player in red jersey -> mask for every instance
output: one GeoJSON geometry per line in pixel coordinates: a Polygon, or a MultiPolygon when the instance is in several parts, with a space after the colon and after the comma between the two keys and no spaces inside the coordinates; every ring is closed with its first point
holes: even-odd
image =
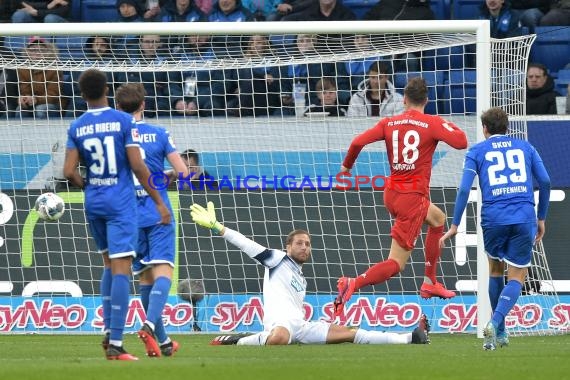
{"type": "Polygon", "coordinates": [[[341,277],[338,281],[338,295],[335,301],[335,317],[343,312],[344,306],[354,292],[362,287],[381,283],[403,271],[414,247],[424,222],[429,226],[425,243],[425,275],[420,294],[423,298],[440,297],[446,299],[454,297],[455,293],[436,281],[436,266],[441,253],[438,240],[442,237],[446,214],[429,200],[429,188],[433,154],[440,140],[457,149],[465,149],[467,145],[467,136],[456,125],[438,116],[424,114],[428,90],[425,80],[419,76],[409,80],[404,92],[404,100],[405,110],[402,114],[382,119],[372,128],[354,138],[341,167],[341,172],[349,172],[360,152],[365,146],[384,139],[390,164],[391,177],[384,191],[384,204],[395,221],[391,231],[392,241],[388,259],[372,266],[364,273],[355,278],[341,277]]]}

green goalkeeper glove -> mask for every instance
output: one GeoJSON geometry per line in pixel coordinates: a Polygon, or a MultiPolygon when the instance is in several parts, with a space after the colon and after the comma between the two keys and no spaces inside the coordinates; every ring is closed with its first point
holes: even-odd
{"type": "Polygon", "coordinates": [[[190,209],[191,211],[191,216],[194,222],[199,225],[206,228],[211,229],[214,234],[219,234],[224,227],[223,225],[216,220],[215,209],[213,202],[207,202],[207,210],[200,205],[195,203],[191,205],[190,209]]]}

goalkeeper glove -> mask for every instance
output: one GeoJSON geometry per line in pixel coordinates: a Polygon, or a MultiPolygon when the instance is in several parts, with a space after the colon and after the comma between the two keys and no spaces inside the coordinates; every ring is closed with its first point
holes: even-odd
{"type": "Polygon", "coordinates": [[[190,209],[192,218],[195,223],[203,227],[211,229],[214,234],[219,234],[224,227],[223,225],[216,220],[215,209],[213,202],[207,202],[207,210],[200,205],[195,203],[191,205],[190,209]]]}

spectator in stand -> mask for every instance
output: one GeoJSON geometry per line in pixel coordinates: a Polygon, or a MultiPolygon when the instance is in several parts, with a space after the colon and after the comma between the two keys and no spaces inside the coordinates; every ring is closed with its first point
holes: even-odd
{"type": "Polygon", "coordinates": [[[347,116],[356,117],[386,117],[401,114],[404,110],[403,96],[396,91],[392,83],[389,79],[390,71],[387,64],[381,61],[376,61],[370,67],[368,74],[368,78],[359,85],[360,90],[353,95],[350,101],[347,116]]]}
{"type": "MultiPolygon", "coordinates": [[[[241,0],[219,0],[206,20],[213,22],[239,22],[252,21],[253,19],[252,14],[242,5],[241,0]]],[[[215,37],[213,42],[214,44],[216,56],[219,58],[233,58],[242,54],[240,37],[235,36],[215,37]]]]}
{"type": "Polygon", "coordinates": [[[540,22],[540,26],[570,26],[570,0],[558,0],[552,5],[550,10],[541,18],[540,22]]]}
{"type": "MultiPolygon", "coordinates": [[[[144,12],[140,3],[136,0],[117,0],[116,6],[119,17],[118,22],[144,22],[143,14],[144,12]]],[[[128,52],[136,49],[138,44],[138,37],[135,35],[125,35],[123,36],[116,36],[112,38],[111,43],[112,49],[115,53],[115,58],[118,60],[129,60],[128,52]]]]}
{"type": "MultiPolygon", "coordinates": [[[[294,96],[295,92],[304,93],[305,101],[306,106],[318,103],[316,84],[320,78],[327,76],[335,76],[338,93],[338,99],[341,104],[348,104],[350,97],[350,93],[348,79],[342,63],[320,62],[322,63],[303,63],[286,66],[281,66],[281,103],[283,107],[282,111],[284,115],[291,115],[295,114],[295,105],[294,96]]],[[[317,54],[315,46],[316,42],[316,35],[310,35],[302,34],[297,36],[296,43],[296,54],[309,56],[317,54]]]]}
{"type": "Polygon", "coordinates": [[[192,0],[174,0],[166,4],[162,9],[160,17],[160,21],[165,22],[184,22],[205,21],[205,15],[200,9],[196,7],[192,0]]]}
{"type": "Polygon", "coordinates": [[[423,0],[409,0],[405,1],[397,0],[381,0],[364,15],[364,20],[432,20],[436,18],[430,7],[429,1],[423,0]]]}
{"type": "Polygon", "coordinates": [[[275,13],[279,4],[280,6],[281,0],[242,0],[242,5],[251,12],[254,21],[266,21],[269,15],[275,13]]]}
{"type": "Polygon", "coordinates": [[[212,12],[214,4],[214,0],[194,0],[194,5],[199,9],[206,15],[208,15],[212,12]]]}
{"type": "MultiPolygon", "coordinates": [[[[270,115],[280,108],[279,68],[276,66],[264,65],[260,67],[232,69],[226,71],[227,93],[229,96],[227,104],[228,115],[235,116],[265,116],[270,115]]],[[[243,57],[256,62],[263,61],[273,56],[268,36],[264,35],[253,35],[249,39],[244,49],[243,57]]]]}
{"type": "Polygon", "coordinates": [[[137,22],[144,21],[143,15],[144,13],[140,3],[136,0],[117,0],[116,6],[118,13],[120,22],[137,22]]]}
{"type": "Polygon", "coordinates": [[[13,23],[27,23],[42,22],[46,23],[69,22],[68,18],[70,14],[71,4],[71,0],[59,0],[29,1],[20,1],[21,8],[14,12],[11,18],[13,23]]]}
{"type": "MultiPolygon", "coordinates": [[[[160,17],[160,21],[165,22],[185,22],[206,21],[206,15],[198,8],[194,4],[192,0],[174,0],[163,7],[160,17]]],[[[168,36],[163,38],[165,49],[164,55],[170,56],[169,53],[175,55],[184,45],[185,36],[168,36]]]]}
{"type": "Polygon", "coordinates": [[[345,116],[347,112],[347,106],[345,105],[339,104],[336,85],[334,83],[334,79],[328,78],[322,78],[317,82],[316,87],[317,96],[318,100],[315,104],[311,104],[305,113],[305,115],[312,113],[328,113],[328,116],[338,117],[341,116],[345,116]]]}
{"type": "Polygon", "coordinates": [[[310,7],[314,0],[283,0],[278,2],[274,11],[267,16],[267,21],[280,21],[283,17],[294,13],[301,12],[310,7]]]}
{"type": "Polygon", "coordinates": [[[535,27],[539,25],[541,19],[549,10],[554,0],[510,0],[511,7],[511,11],[520,21],[520,25],[524,27],[528,27],[530,32],[533,32],[535,27]]]}
{"type": "Polygon", "coordinates": [[[86,41],[84,46],[85,58],[89,61],[93,63],[97,62],[101,64],[110,63],[114,58],[113,54],[111,50],[111,42],[109,37],[103,36],[97,36],[93,37],[89,37],[86,41]]]}
{"type": "Polygon", "coordinates": [[[343,5],[341,1],[337,0],[319,0],[314,2],[311,6],[302,11],[293,13],[282,18],[283,21],[335,21],[356,20],[355,14],[348,8],[343,5]]]}
{"type": "Polygon", "coordinates": [[[21,2],[14,0],[10,0],[6,1],[1,1],[0,4],[0,22],[9,22],[11,21],[11,17],[16,10],[20,7],[19,4],[21,2]]]}
{"type": "Polygon", "coordinates": [[[138,0],[143,3],[141,3],[141,9],[143,9],[143,17],[144,21],[160,21],[160,15],[163,7],[169,3],[169,0],[138,0]]]}
{"type": "MultiPolygon", "coordinates": [[[[62,73],[56,70],[21,68],[17,70],[19,90],[19,106],[17,110],[22,117],[34,117],[37,119],[45,119],[49,117],[59,117],[66,106],[66,98],[62,97],[62,73]]],[[[56,46],[40,37],[35,36],[30,38],[29,42],[24,50],[25,58],[32,62],[56,60],[58,53],[56,46]]]]}
{"type": "MultiPolygon", "coordinates": [[[[222,70],[212,69],[208,70],[194,69],[189,69],[182,72],[171,72],[170,86],[173,108],[173,115],[186,116],[199,116],[225,115],[225,78],[222,70]]],[[[198,62],[215,59],[216,57],[212,47],[210,36],[190,35],[186,37],[186,42],[174,57],[178,60],[197,63],[198,62]]]]}
{"type": "MultiPolygon", "coordinates": [[[[369,57],[365,58],[356,59],[344,62],[345,70],[349,78],[351,92],[359,89],[359,85],[365,80],[372,64],[379,60],[379,57],[369,57]]],[[[368,52],[373,48],[370,39],[370,35],[361,34],[353,36],[354,51],[359,53],[362,52],[368,52]]]]}
{"type": "MultiPolygon", "coordinates": [[[[93,65],[104,65],[109,64],[115,59],[111,50],[111,43],[109,37],[99,36],[89,37],[84,45],[85,60],[93,65]]],[[[70,99],[70,108],[67,116],[74,117],[78,117],[87,110],[87,104],[85,100],[81,95],[79,87],[79,77],[82,71],[71,71],[70,76],[71,80],[64,83],[63,90],[64,94],[70,99]]],[[[113,73],[107,72],[108,93],[107,96],[109,104],[114,107],[114,86],[115,81],[113,73]]]]}
{"type": "Polygon", "coordinates": [[[484,4],[481,5],[481,14],[480,19],[485,19],[490,20],[491,28],[491,37],[499,39],[512,37],[521,35],[521,32],[518,15],[511,10],[509,3],[504,0],[486,0],[484,4]]]}
{"type": "MultiPolygon", "coordinates": [[[[154,71],[143,71],[139,72],[135,71],[121,72],[116,73],[116,77],[117,84],[128,83],[142,83],[147,94],[145,98],[145,117],[154,117],[164,115],[170,115],[169,74],[165,71],[158,70],[154,71]]],[[[160,36],[150,34],[139,36],[139,45],[137,50],[128,52],[131,64],[145,66],[160,65],[165,59],[158,54],[161,44],[160,36]]]]}
{"type": "Polygon", "coordinates": [[[548,114],[557,115],[556,97],[561,95],[554,90],[554,81],[548,74],[547,69],[543,64],[535,63],[529,63],[527,70],[526,110],[527,115],[544,115],[548,114]]]}

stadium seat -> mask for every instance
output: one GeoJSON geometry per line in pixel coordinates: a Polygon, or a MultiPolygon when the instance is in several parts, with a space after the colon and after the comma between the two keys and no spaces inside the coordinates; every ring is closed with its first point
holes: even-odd
{"type": "Polygon", "coordinates": [[[116,0],[81,0],[81,21],[86,22],[112,22],[117,21],[119,17],[116,6],[116,0]]]}
{"type": "Polygon", "coordinates": [[[4,46],[7,50],[12,52],[13,54],[18,55],[26,45],[28,38],[29,37],[23,36],[6,36],[4,40],[4,46]]]}
{"type": "Polygon", "coordinates": [[[84,58],[84,54],[83,49],[86,42],[88,38],[87,36],[59,36],[55,38],[55,43],[59,51],[59,55],[61,59],[65,59],[84,58]]]}
{"type": "Polygon", "coordinates": [[[378,0],[343,0],[342,4],[353,11],[356,15],[357,19],[362,20],[365,13],[371,8],[378,3],[378,0]]]}
{"type": "Polygon", "coordinates": [[[451,114],[476,113],[476,70],[450,70],[448,79],[445,83],[443,90],[443,94],[444,114],[451,114]]]}
{"type": "Polygon", "coordinates": [[[395,73],[393,77],[394,81],[394,85],[397,91],[402,94],[409,78],[420,76],[425,79],[428,86],[428,103],[425,109],[426,114],[437,114],[443,112],[443,108],[440,102],[441,98],[441,88],[444,82],[443,72],[426,71],[422,72],[395,73]]]}
{"type": "Polygon", "coordinates": [[[484,0],[454,0],[452,8],[452,18],[458,20],[462,20],[479,19],[480,13],[480,8],[483,3],[484,5],[484,0]]]}
{"type": "Polygon", "coordinates": [[[74,22],[80,22],[81,20],[81,2],[83,1],[77,0],[76,1],[72,1],[71,10],[71,20],[74,22]]]}
{"type": "Polygon", "coordinates": [[[562,96],[566,96],[568,92],[568,86],[570,83],[570,69],[566,69],[558,71],[558,77],[555,81],[556,85],[556,91],[558,91],[562,96]]]}
{"type": "Polygon", "coordinates": [[[441,20],[449,20],[451,16],[451,0],[430,0],[430,6],[435,15],[436,19],[441,20]]]}
{"type": "Polygon", "coordinates": [[[537,37],[533,44],[530,54],[530,61],[544,64],[555,77],[557,72],[564,68],[570,61],[570,28],[553,26],[551,27],[536,27],[535,30],[537,37]]]}
{"type": "Polygon", "coordinates": [[[424,51],[422,55],[422,68],[426,71],[443,71],[456,69],[475,68],[475,45],[469,45],[467,46],[456,46],[448,48],[440,48],[436,50],[424,51]]]}

